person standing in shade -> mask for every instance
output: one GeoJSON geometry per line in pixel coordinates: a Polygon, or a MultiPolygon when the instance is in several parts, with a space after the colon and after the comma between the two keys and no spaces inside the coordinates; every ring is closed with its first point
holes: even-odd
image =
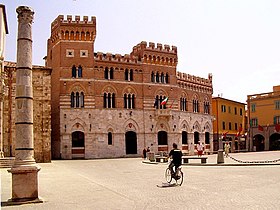
{"type": "Polygon", "coordinates": [[[143,150],[143,159],[145,160],[147,157],[147,152],[145,147],[143,150]]]}
{"type": "Polygon", "coordinates": [[[203,153],[204,148],[200,141],[199,140],[197,147],[197,151],[198,157],[201,157],[203,153]]]}
{"type": "Polygon", "coordinates": [[[225,157],[229,157],[228,156],[230,149],[230,145],[228,141],[227,141],[224,146],[225,157]]]}

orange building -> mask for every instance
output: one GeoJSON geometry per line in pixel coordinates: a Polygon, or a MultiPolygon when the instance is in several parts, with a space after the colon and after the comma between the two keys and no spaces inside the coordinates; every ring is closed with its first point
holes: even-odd
{"type": "Polygon", "coordinates": [[[245,142],[245,135],[244,137],[245,131],[245,104],[231,100],[226,99],[221,97],[212,97],[212,113],[214,117],[213,126],[213,137],[214,151],[218,151],[218,139],[228,140],[231,145],[231,151],[234,152],[246,149],[245,142]]]}
{"type": "Polygon", "coordinates": [[[177,71],[177,47],[150,42],[143,41],[133,47],[132,52],[124,55],[99,52],[94,52],[94,44],[96,36],[96,18],[84,16],[83,20],[77,15],[73,20],[71,15],[65,20],[63,15],[59,15],[51,24],[51,35],[48,41],[48,53],[46,59],[46,65],[52,69],[52,157],[65,159],[140,156],[144,148],[149,146],[153,152],[168,152],[172,147],[174,141],[187,153],[194,153],[194,145],[201,141],[210,152],[212,151],[212,131],[211,100],[213,91],[211,73],[206,79],[183,73],[177,71]],[[166,99],[166,104],[161,103],[166,99]]]}
{"type": "Polygon", "coordinates": [[[280,150],[280,85],[273,87],[273,92],[263,93],[251,95],[247,95],[248,113],[248,124],[249,130],[248,147],[249,151],[277,150],[280,150]]]}

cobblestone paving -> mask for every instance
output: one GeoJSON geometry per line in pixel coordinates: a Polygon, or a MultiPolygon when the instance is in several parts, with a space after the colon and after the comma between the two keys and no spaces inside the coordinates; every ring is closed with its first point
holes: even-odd
{"type": "MultiPolygon", "coordinates": [[[[91,160],[55,161],[49,164],[40,164],[42,169],[39,173],[39,194],[45,202],[41,204],[35,204],[16,206],[11,206],[1,207],[5,209],[86,209],[111,210],[120,209],[129,210],[134,209],[138,210],[177,209],[250,209],[254,210],[259,209],[280,209],[280,165],[252,166],[226,166],[222,167],[218,166],[183,166],[184,178],[184,182],[182,186],[160,188],[156,186],[165,182],[164,173],[167,164],[143,164],[141,158],[134,158],[132,159],[113,159],[91,160]]],[[[6,169],[1,169],[2,201],[7,201],[11,196],[11,176],[6,169]]],[[[269,158],[280,157],[280,151],[252,155],[252,153],[234,154],[236,158],[269,158]]],[[[209,156],[210,161],[215,160],[215,156],[209,156]]]]}

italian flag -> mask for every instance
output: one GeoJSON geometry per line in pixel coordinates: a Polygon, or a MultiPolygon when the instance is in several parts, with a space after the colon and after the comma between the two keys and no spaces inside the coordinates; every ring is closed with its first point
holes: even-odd
{"type": "Polygon", "coordinates": [[[160,105],[165,105],[167,103],[168,99],[168,97],[166,97],[161,103],[160,105]]]}

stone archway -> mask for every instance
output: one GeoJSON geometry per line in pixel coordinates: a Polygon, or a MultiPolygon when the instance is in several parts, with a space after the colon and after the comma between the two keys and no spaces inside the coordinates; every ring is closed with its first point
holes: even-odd
{"type": "Polygon", "coordinates": [[[137,154],[137,136],[136,132],[132,131],[127,131],[125,134],[125,140],[126,154],[137,154]]]}
{"type": "Polygon", "coordinates": [[[265,139],[264,136],[263,136],[259,134],[258,134],[254,136],[253,139],[253,150],[256,151],[264,151],[264,143],[265,139]]]}
{"type": "Polygon", "coordinates": [[[85,140],[84,133],[80,131],[76,131],[72,133],[72,157],[73,159],[78,158],[84,158],[85,156],[85,140]]]}
{"type": "Polygon", "coordinates": [[[194,132],[194,144],[199,144],[200,139],[199,138],[199,132],[195,131],[197,132],[194,132]]]}
{"type": "Polygon", "coordinates": [[[271,135],[269,139],[269,150],[280,150],[280,134],[276,133],[275,133],[271,135]]]}
{"type": "Polygon", "coordinates": [[[209,132],[205,132],[205,144],[210,144],[210,133],[209,132]]]}

